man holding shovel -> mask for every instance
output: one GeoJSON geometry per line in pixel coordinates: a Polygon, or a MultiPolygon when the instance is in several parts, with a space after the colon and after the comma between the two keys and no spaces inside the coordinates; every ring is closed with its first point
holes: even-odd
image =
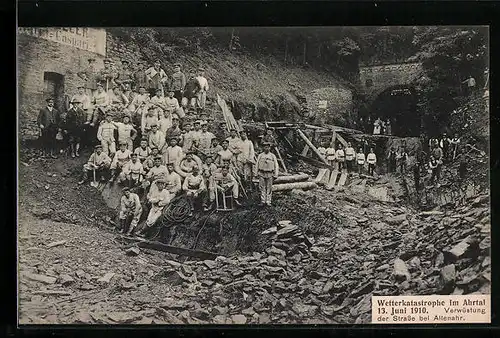
{"type": "Polygon", "coordinates": [[[127,231],[127,235],[131,234],[138,223],[143,210],[140,201],[139,196],[136,194],[131,192],[129,188],[126,187],[121,190],[123,194],[120,201],[120,209],[119,216],[121,232],[124,233],[127,231]],[[127,224],[130,219],[130,225],[127,224]]]}
{"type": "Polygon", "coordinates": [[[101,181],[105,181],[109,174],[109,170],[111,162],[110,157],[103,151],[102,145],[95,145],[95,151],[90,157],[87,163],[83,167],[83,175],[82,180],[77,183],[80,185],[84,183],[88,180],[88,172],[91,171],[93,172],[93,180],[90,185],[96,188],[98,184],[97,179],[99,176],[101,181]]]}

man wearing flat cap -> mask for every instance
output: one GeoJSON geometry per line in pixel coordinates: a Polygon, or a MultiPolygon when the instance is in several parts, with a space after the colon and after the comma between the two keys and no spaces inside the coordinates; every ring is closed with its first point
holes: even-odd
{"type": "Polygon", "coordinates": [[[109,107],[111,103],[108,93],[104,90],[104,86],[102,83],[98,83],[96,92],[92,99],[92,103],[94,108],[93,110],[93,114],[88,114],[86,123],[90,123],[90,126],[97,126],[98,124],[106,114],[109,107]]]}
{"type": "Polygon", "coordinates": [[[185,86],[181,103],[182,107],[187,111],[188,105],[190,109],[195,109],[196,103],[197,94],[201,88],[196,76],[195,70],[190,71],[188,80],[185,86]]]}
{"type": "Polygon", "coordinates": [[[103,87],[104,88],[106,93],[110,93],[112,89],[116,86],[116,84],[115,80],[117,76],[117,73],[115,69],[114,70],[111,63],[111,59],[107,58],[105,59],[104,60],[104,68],[100,70],[97,74],[97,81],[101,83],[102,83],[103,87]]]}
{"type": "MultiPolygon", "coordinates": [[[[88,61],[88,66],[82,71],[77,73],[78,76],[85,81],[85,89],[89,97],[93,96],[97,89],[97,72],[98,74],[95,64],[95,58],[89,58],[88,61]]],[[[83,102],[84,104],[84,108],[85,106],[85,102],[83,102]]]]}
{"type": "Polygon", "coordinates": [[[111,159],[107,154],[103,152],[103,148],[102,145],[97,145],[94,147],[94,151],[91,155],[88,161],[84,164],[83,168],[83,172],[82,179],[77,183],[80,185],[84,183],[88,180],[88,176],[89,172],[95,170],[96,174],[96,179],[100,179],[101,181],[105,181],[109,173],[109,168],[111,163],[111,159]]]}
{"type": "Polygon", "coordinates": [[[264,151],[258,155],[255,167],[254,168],[254,176],[259,177],[259,187],[261,198],[261,206],[271,206],[272,193],[272,189],[273,179],[278,178],[278,164],[276,156],[270,152],[271,146],[269,142],[265,141],[261,144],[263,144],[264,151]]]}
{"type": "Polygon", "coordinates": [[[159,60],[154,62],[153,66],[147,69],[145,73],[147,77],[148,81],[149,91],[151,96],[155,95],[157,89],[161,89],[164,93],[167,88],[165,88],[168,84],[168,77],[164,70],[161,68],[161,64],[159,60]]]}
{"type": "Polygon", "coordinates": [[[131,192],[129,188],[127,187],[122,189],[122,196],[120,202],[120,207],[119,216],[121,232],[130,235],[138,223],[143,210],[140,201],[139,196],[135,193],[131,192]],[[130,224],[127,223],[130,219],[130,224]]]}
{"type": "Polygon", "coordinates": [[[145,89],[147,85],[148,87],[148,80],[144,67],[144,62],[140,60],[137,64],[137,69],[133,75],[135,92],[136,91],[138,92],[140,87],[143,86],[145,89]]]}
{"type": "Polygon", "coordinates": [[[173,72],[171,76],[170,87],[170,91],[174,91],[174,97],[177,99],[178,103],[181,103],[184,89],[186,85],[186,78],[183,72],[181,72],[181,67],[180,63],[175,63],[173,66],[173,72]]]}
{"type": "Polygon", "coordinates": [[[82,107],[82,102],[75,98],[71,102],[71,106],[66,115],[66,119],[64,128],[67,132],[69,137],[69,141],[71,153],[71,158],[79,157],[80,144],[84,130],[84,126],[86,115],[82,107]]]}
{"type": "Polygon", "coordinates": [[[203,111],[205,107],[206,99],[206,94],[209,89],[208,81],[207,80],[204,75],[204,68],[199,66],[198,71],[198,75],[196,78],[199,84],[200,88],[200,89],[197,94],[197,103],[199,112],[203,111]]]}
{"type": "Polygon", "coordinates": [[[132,71],[129,66],[129,61],[125,59],[121,60],[122,65],[121,69],[118,72],[117,76],[115,80],[116,83],[121,86],[122,91],[125,91],[127,87],[126,88],[126,84],[130,85],[133,81],[133,75],[132,71]]]}
{"type": "Polygon", "coordinates": [[[40,129],[40,139],[43,151],[43,156],[49,156],[53,158],[58,158],[55,154],[56,142],[56,136],[61,119],[60,113],[54,106],[54,99],[50,97],[46,99],[46,107],[40,110],[37,120],[37,123],[40,129]]]}

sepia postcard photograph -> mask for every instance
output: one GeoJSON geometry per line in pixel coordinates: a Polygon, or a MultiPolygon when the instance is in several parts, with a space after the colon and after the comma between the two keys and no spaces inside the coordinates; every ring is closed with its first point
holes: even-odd
{"type": "Polygon", "coordinates": [[[489,26],[163,27],[47,27],[19,26],[17,30],[17,123],[18,148],[17,311],[19,325],[60,324],[157,325],[240,324],[462,324],[491,322],[490,183],[489,26]]]}

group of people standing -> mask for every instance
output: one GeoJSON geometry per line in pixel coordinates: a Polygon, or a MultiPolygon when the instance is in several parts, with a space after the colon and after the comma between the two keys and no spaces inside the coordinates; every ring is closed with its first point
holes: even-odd
{"type": "Polygon", "coordinates": [[[320,156],[328,162],[328,163],[339,171],[346,169],[348,173],[357,171],[359,174],[363,174],[367,165],[368,174],[373,176],[377,161],[377,157],[372,147],[371,146],[367,152],[367,148],[363,143],[363,146],[359,147],[357,152],[349,141],[345,147],[340,143],[336,146],[332,143],[323,143],[317,148],[320,156]]]}
{"type": "Polygon", "coordinates": [[[387,135],[389,136],[393,134],[392,130],[391,119],[387,118],[385,121],[378,117],[374,120],[372,120],[371,116],[365,117],[367,118],[360,117],[358,123],[357,128],[367,134],[380,135],[387,135]]]}

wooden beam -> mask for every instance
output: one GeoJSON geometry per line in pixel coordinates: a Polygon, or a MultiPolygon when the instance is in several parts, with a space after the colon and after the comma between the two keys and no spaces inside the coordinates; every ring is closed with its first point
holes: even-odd
{"type": "Polygon", "coordinates": [[[160,242],[154,241],[143,241],[138,243],[138,247],[145,248],[160,251],[167,252],[178,255],[194,257],[206,260],[212,260],[216,258],[219,254],[199,250],[195,250],[167,245],[160,242]]]}
{"type": "Polygon", "coordinates": [[[286,167],[282,157],[279,151],[277,146],[275,146],[274,149],[278,156],[279,163],[280,161],[281,163],[281,164],[284,170],[284,173],[288,173],[288,171],[286,167]]]}
{"type": "Polygon", "coordinates": [[[321,168],[326,168],[332,170],[336,169],[336,167],[334,167],[321,161],[315,159],[307,156],[303,156],[300,154],[296,153],[291,155],[292,157],[296,157],[305,161],[311,164],[316,167],[321,168]]]}
{"type": "Polygon", "coordinates": [[[341,142],[344,147],[347,147],[347,143],[345,139],[339,134],[337,134],[337,137],[340,142],[341,142]]]}
{"type": "Polygon", "coordinates": [[[329,164],[326,159],[322,157],[318,150],[311,142],[303,132],[299,129],[297,129],[297,131],[299,135],[306,143],[312,150],[321,160],[323,162],[326,164],[329,164]]]}
{"type": "Polygon", "coordinates": [[[306,144],[301,154],[303,156],[307,156],[308,151],[309,153],[309,149],[310,149],[308,145],[306,144]]]}
{"type": "Polygon", "coordinates": [[[336,135],[337,137],[335,130],[332,132],[331,147],[335,148],[336,135]]]}

